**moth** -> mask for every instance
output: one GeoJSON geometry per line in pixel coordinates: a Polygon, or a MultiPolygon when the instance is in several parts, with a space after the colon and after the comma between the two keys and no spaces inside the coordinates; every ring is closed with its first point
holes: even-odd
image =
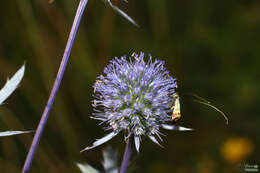
{"type": "Polygon", "coordinates": [[[171,110],[173,110],[172,115],[172,120],[176,122],[181,118],[180,105],[180,98],[178,94],[179,93],[175,93],[173,97],[174,101],[174,103],[172,107],[171,106],[171,110]]]}
{"type": "MultiPolygon", "coordinates": [[[[173,96],[174,103],[172,107],[171,106],[172,114],[172,120],[175,122],[177,122],[181,117],[180,99],[180,98],[178,93],[175,93],[173,96]]],[[[198,103],[203,104],[210,107],[214,109],[218,112],[225,118],[226,122],[227,125],[228,123],[228,119],[224,112],[223,112],[216,107],[211,104],[210,102],[203,98],[195,94],[189,94],[191,93],[185,95],[189,95],[193,97],[194,97],[193,101],[198,103]]]]}

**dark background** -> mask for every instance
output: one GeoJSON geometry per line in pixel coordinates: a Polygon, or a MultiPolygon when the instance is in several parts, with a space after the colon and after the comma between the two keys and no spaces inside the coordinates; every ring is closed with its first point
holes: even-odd
{"type": "MultiPolygon", "coordinates": [[[[224,120],[219,113],[204,105],[193,102],[191,98],[187,96],[181,97],[182,120],[177,124],[196,129],[192,132],[161,131],[166,135],[163,142],[164,149],[160,148],[144,136],[140,154],[134,153],[132,163],[134,167],[133,172],[159,173],[163,172],[188,173],[223,173],[238,172],[237,167],[239,163],[252,165],[260,163],[259,145],[260,101],[260,68],[260,2],[256,0],[231,0],[227,1],[191,0],[182,1],[170,0],[129,0],[129,4],[119,1],[113,1],[137,21],[141,28],[137,28],[120,16],[101,0],[89,0],[85,13],[78,32],[66,72],[52,110],[33,163],[31,173],[79,172],[74,162],[87,162],[100,169],[102,158],[101,152],[105,146],[110,145],[118,150],[120,162],[125,145],[122,133],[107,143],[91,151],[80,153],[80,150],[105,134],[98,121],[88,118],[92,113],[91,103],[93,90],[92,85],[110,59],[116,56],[129,55],[140,52],[151,53],[153,57],[166,61],[166,66],[173,76],[177,78],[180,93],[193,92],[209,100],[228,115],[230,124],[226,125],[224,120]]],[[[0,6],[0,85],[3,86],[7,77],[15,73],[26,60],[26,73],[20,86],[0,109],[0,130],[31,130],[36,129],[54,81],[59,65],[79,0],[57,0],[50,5],[47,0],[2,0],[0,6]]],[[[0,138],[0,172],[20,172],[32,140],[33,133],[19,136],[0,138]]]]}

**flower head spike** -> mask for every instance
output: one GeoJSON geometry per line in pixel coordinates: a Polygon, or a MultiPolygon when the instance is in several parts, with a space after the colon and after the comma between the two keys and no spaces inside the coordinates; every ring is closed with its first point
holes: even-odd
{"type": "Polygon", "coordinates": [[[134,54],[130,57],[128,62],[126,57],[117,58],[117,57],[110,61],[110,63],[104,70],[104,74],[98,77],[94,85],[94,99],[93,104],[95,111],[92,118],[102,121],[102,124],[106,124],[105,130],[111,130],[111,133],[93,143],[93,145],[84,149],[83,151],[93,148],[102,144],[113,138],[115,136],[122,130],[125,134],[127,139],[130,135],[134,135],[135,146],[138,152],[140,145],[142,136],[147,136],[154,142],[160,145],[156,138],[157,136],[161,141],[159,129],[162,128],[170,130],[191,130],[189,129],[165,124],[169,121],[172,121],[171,114],[172,100],[177,86],[176,79],[172,78],[164,66],[164,61],[157,60],[153,61],[150,55],[147,64],[144,60],[144,53],[141,52],[140,55],[134,54]]]}

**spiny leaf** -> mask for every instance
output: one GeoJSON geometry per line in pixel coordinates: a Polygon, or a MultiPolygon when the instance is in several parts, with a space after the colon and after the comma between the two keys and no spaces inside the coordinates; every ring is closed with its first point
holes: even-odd
{"type": "Polygon", "coordinates": [[[84,149],[79,152],[83,152],[83,151],[91,149],[96,147],[108,141],[117,135],[119,132],[113,132],[115,131],[112,132],[105,136],[101,138],[96,140],[93,144],[92,146],[84,148],[84,149]]]}
{"type": "Polygon", "coordinates": [[[2,131],[4,132],[0,132],[0,137],[9,136],[17,135],[22,134],[28,133],[32,133],[34,131],[2,131]]]}
{"type": "Polygon", "coordinates": [[[193,129],[180,126],[173,125],[163,124],[162,123],[162,128],[167,129],[165,130],[169,130],[184,131],[192,131],[193,129]]]}
{"type": "Polygon", "coordinates": [[[111,0],[105,0],[111,8],[117,12],[126,19],[137,27],[139,27],[139,26],[132,18],[119,8],[116,6],[112,4],[111,0]]]}
{"type": "Polygon", "coordinates": [[[25,69],[25,65],[23,65],[13,76],[11,79],[7,79],[7,81],[3,88],[0,91],[0,105],[12,94],[17,87],[21,81],[23,77],[25,69]]]}

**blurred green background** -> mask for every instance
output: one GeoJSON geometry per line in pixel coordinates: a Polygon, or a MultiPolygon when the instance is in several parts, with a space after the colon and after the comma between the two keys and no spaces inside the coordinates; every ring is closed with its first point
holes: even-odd
{"type": "MultiPolygon", "coordinates": [[[[72,52],[67,69],[44,132],[32,166],[31,172],[38,173],[79,172],[74,162],[87,162],[97,168],[101,168],[102,155],[101,151],[105,146],[110,145],[118,150],[120,162],[125,146],[122,134],[105,144],[93,150],[82,153],[78,152],[105,134],[98,121],[88,118],[92,113],[91,103],[93,90],[92,84],[111,58],[143,51],[147,54],[151,53],[154,58],[165,60],[167,69],[177,78],[180,93],[193,92],[209,100],[216,106],[225,112],[229,118],[230,124],[226,125],[221,115],[209,107],[193,102],[191,98],[185,96],[181,97],[182,119],[177,124],[195,129],[193,132],[178,132],[162,131],[166,136],[163,143],[164,149],[157,146],[148,139],[143,137],[140,154],[134,153],[132,162],[134,166],[133,173],[141,172],[150,173],[172,172],[177,173],[227,173],[238,172],[237,167],[238,163],[260,164],[259,144],[260,106],[260,2],[256,0],[209,1],[205,0],[189,1],[163,0],[131,0],[127,3],[119,1],[112,1],[136,20],[140,28],[134,26],[115,12],[101,0],[89,0],[72,52]]],[[[50,5],[47,0],[5,0],[0,3],[0,85],[3,86],[7,77],[15,73],[26,60],[26,73],[20,86],[0,109],[0,130],[31,130],[36,129],[47,100],[55,78],[79,0],[56,0],[50,5]]],[[[27,134],[14,137],[0,138],[0,173],[20,172],[34,134],[27,134]]]]}

